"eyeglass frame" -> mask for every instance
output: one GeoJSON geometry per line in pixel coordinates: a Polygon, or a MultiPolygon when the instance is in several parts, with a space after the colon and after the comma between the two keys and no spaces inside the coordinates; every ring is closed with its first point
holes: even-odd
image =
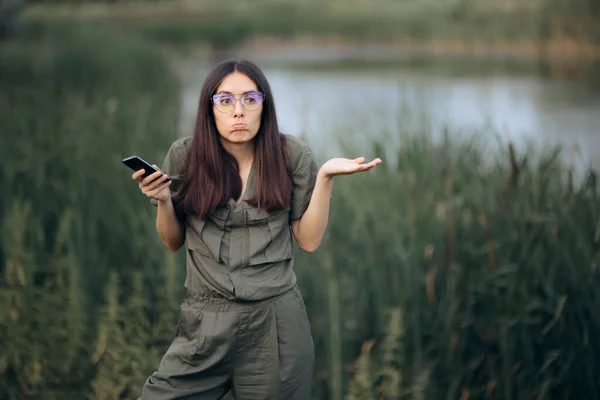
{"type": "Polygon", "coordinates": [[[258,91],[248,91],[250,92],[243,93],[239,99],[232,94],[228,93],[218,93],[212,96],[211,97],[211,102],[219,112],[225,113],[233,111],[239,100],[243,108],[247,111],[256,111],[260,106],[256,110],[251,110],[247,109],[243,102],[246,96],[251,94],[254,95],[258,94],[262,96],[262,100],[259,105],[262,105],[266,99],[266,94],[262,92],[258,91]],[[215,101],[217,97],[221,96],[230,96],[234,100],[233,104],[233,108],[229,111],[223,111],[219,110],[219,107],[215,101]]]}

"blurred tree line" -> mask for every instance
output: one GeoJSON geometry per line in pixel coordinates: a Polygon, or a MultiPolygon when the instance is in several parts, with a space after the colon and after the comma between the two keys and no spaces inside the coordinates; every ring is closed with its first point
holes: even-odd
{"type": "Polygon", "coordinates": [[[541,11],[542,26],[540,32],[542,38],[553,38],[562,39],[567,37],[582,41],[586,41],[596,45],[600,44],[600,0],[546,0],[541,11]]]}
{"type": "MultiPolygon", "coordinates": [[[[190,12],[200,12],[206,9],[211,16],[218,9],[220,21],[215,21],[210,17],[202,16],[196,21],[180,21],[165,24],[160,13],[154,16],[154,30],[141,25],[140,29],[155,37],[174,37],[176,43],[188,34],[201,41],[206,36],[233,35],[224,42],[242,41],[252,34],[267,34],[284,37],[292,33],[326,34],[334,32],[352,38],[358,36],[386,38],[392,36],[413,38],[444,39],[458,37],[463,41],[505,39],[515,41],[525,39],[531,42],[541,42],[566,39],[595,44],[600,43],[600,0],[533,0],[498,2],[487,0],[461,0],[454,2],[440,2],[434,5],[428,0],[420,0],[404,4],[395,0],[359,1],[322,1],[260,0],[235,7],[213,2],[184,3],[178,0],[165,1],[153,0],[0,0],[0,33],[6,34],[14,31],[19,17],[25,5],[58,6],[72,5],[80,7],[101,5],[120,6],[136,5],[138,12],[157,4],[172,17],[178,12],[188,17],[190,12]],[[270,16],[285,13],[289,19],[288,24],[281,24],[279,20],[270,16]],[[237,27],[228,31],[218,27],[223,24],[237,27]],[[247,20],[259,18],[257,24],[247,20]],[[248,17],[248,11],[254,11],[255,15],[248,17]],[[197,25],[209,25],[208,30],[197,25]],[[243,10],[242,15],[237,15],[241,6],[243,10]]],[[[222,41],[212,38],[218,46],[222,41]]],[[[132,7],[129,12],[136,14],[132,7]]]]}
{"type": "Polygon", "coordinates": [[[25,4],[25,0],[0,0],[0,39],[7,37],[15,32],[17,25],[25,4]]]}

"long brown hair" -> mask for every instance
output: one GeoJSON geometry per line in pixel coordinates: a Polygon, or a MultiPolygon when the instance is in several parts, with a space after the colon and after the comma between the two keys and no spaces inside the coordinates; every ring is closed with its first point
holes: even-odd
{"type": "Polygon", "coordinates": [[[200,96],[194,135],[181,173],[182,179],[181,187],[174,199],[177,208],[188,215],[195,214],[204,219],[218,206],[227,203],[230,198],[237,199],[241,195],[242,183],[239,173],[239,167],[235,158],[223,148],[215,122],[211,98],[225,77],[234,72],[239,72],[249,77],[257,86],[259,91],[265,94],[259,131],[254,139],[255,143],[254,168],[256,168],[257,185],[254,197],[247,202],[268,212],[285,208],[291,202],[292,183],[289,173],[288,156],[284,137],[279,131],[271,88],[265,76],[258,66],[247,60],[233,60],[220,63],[206,77],[200,96]]]}

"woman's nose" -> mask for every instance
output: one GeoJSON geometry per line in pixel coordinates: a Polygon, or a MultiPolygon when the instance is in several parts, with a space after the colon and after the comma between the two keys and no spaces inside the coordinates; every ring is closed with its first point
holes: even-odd
{"type": "Polygon", "coordinates": [[[242,101],[241,99],[237,99],[235,100],[234,109],[234,116],[240,116],[244,114],[244,108],[242,105],[242,101]]]}

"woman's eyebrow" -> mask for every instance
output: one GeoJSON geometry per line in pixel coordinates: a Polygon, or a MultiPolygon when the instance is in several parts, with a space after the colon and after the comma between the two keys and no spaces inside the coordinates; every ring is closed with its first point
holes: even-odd
{"type": "MultiPolygon", "coordinates": [[[[220,91],[216,94],[229,94],[231,95],[232,93],[228,91],[220,91]]],[[[257,90],[249,90],[244,92],[241,94],[245,94],[257,92],[257,90]]]]}

